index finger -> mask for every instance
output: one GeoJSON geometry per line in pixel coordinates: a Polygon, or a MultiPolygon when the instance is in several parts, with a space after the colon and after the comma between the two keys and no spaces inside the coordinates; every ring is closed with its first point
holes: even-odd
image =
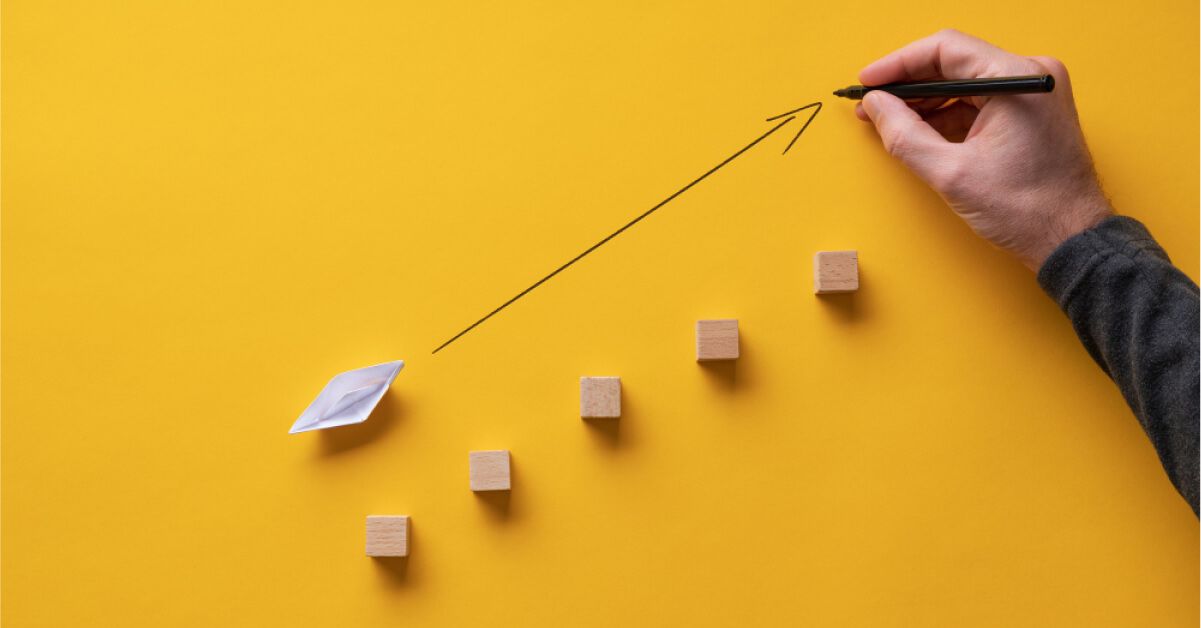
{"type": "Polygon", "coordinates": [[[1020,72],[1021,62],[1024,58],[1007,52],[975,37],[953,30],[944,30],[913,42],[885,56],[869,65],[860,72],[859,77],[861,83],[868,86],[903,81],[915,81],[935,79],[960,79],[975,78],[1010,71],[1020,72]]]}

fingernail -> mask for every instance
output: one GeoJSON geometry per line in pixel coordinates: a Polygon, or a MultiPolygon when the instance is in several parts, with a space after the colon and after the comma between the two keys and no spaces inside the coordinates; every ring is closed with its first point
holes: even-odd
{"type": "Polygon", "coordinates": [[[874,114],[878,111],[877,94],[874,92],[869,92],[861,99],[861,105],[870,117],[874,117],[874,114]]]}

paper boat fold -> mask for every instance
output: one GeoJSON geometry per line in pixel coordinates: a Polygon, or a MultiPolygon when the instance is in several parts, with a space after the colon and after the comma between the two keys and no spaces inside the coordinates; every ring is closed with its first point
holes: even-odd
{"type": "Polygon", "coordinates": [[[404,365],[404,361],[400,360],[348,371],[337,375],[330,380],[316,398],[305,410],[292,426],[289,433],[297,433],[361,423],[367,419],[404,365]]]}

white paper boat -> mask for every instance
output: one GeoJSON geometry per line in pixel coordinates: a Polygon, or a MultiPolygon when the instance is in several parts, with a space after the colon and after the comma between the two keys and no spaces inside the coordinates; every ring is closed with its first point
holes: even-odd
{"type": "Polygon", "coordinates": [[[330,380],[317,397],[305,410],[292,426],[289,433],[297,433],[361,423],[367,419],[404,365],[404,361],[394,361],[386,363],[345,372],[337,375],[330,380]]]}

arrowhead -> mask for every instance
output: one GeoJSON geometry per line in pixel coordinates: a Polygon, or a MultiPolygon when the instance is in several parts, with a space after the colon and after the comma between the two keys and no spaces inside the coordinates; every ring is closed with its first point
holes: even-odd
{"type": "Polygon", "coordinates": [[[784,113],[773,116],[767,119],[769,122],[783,118],[787,116],[794,116],[799,112],[812,108],[813,110],[803,125],[784,150],[782,154],[786,154],[805,131],[821,109],[823,104],[820,102],[811,103],[784,113]]]}

